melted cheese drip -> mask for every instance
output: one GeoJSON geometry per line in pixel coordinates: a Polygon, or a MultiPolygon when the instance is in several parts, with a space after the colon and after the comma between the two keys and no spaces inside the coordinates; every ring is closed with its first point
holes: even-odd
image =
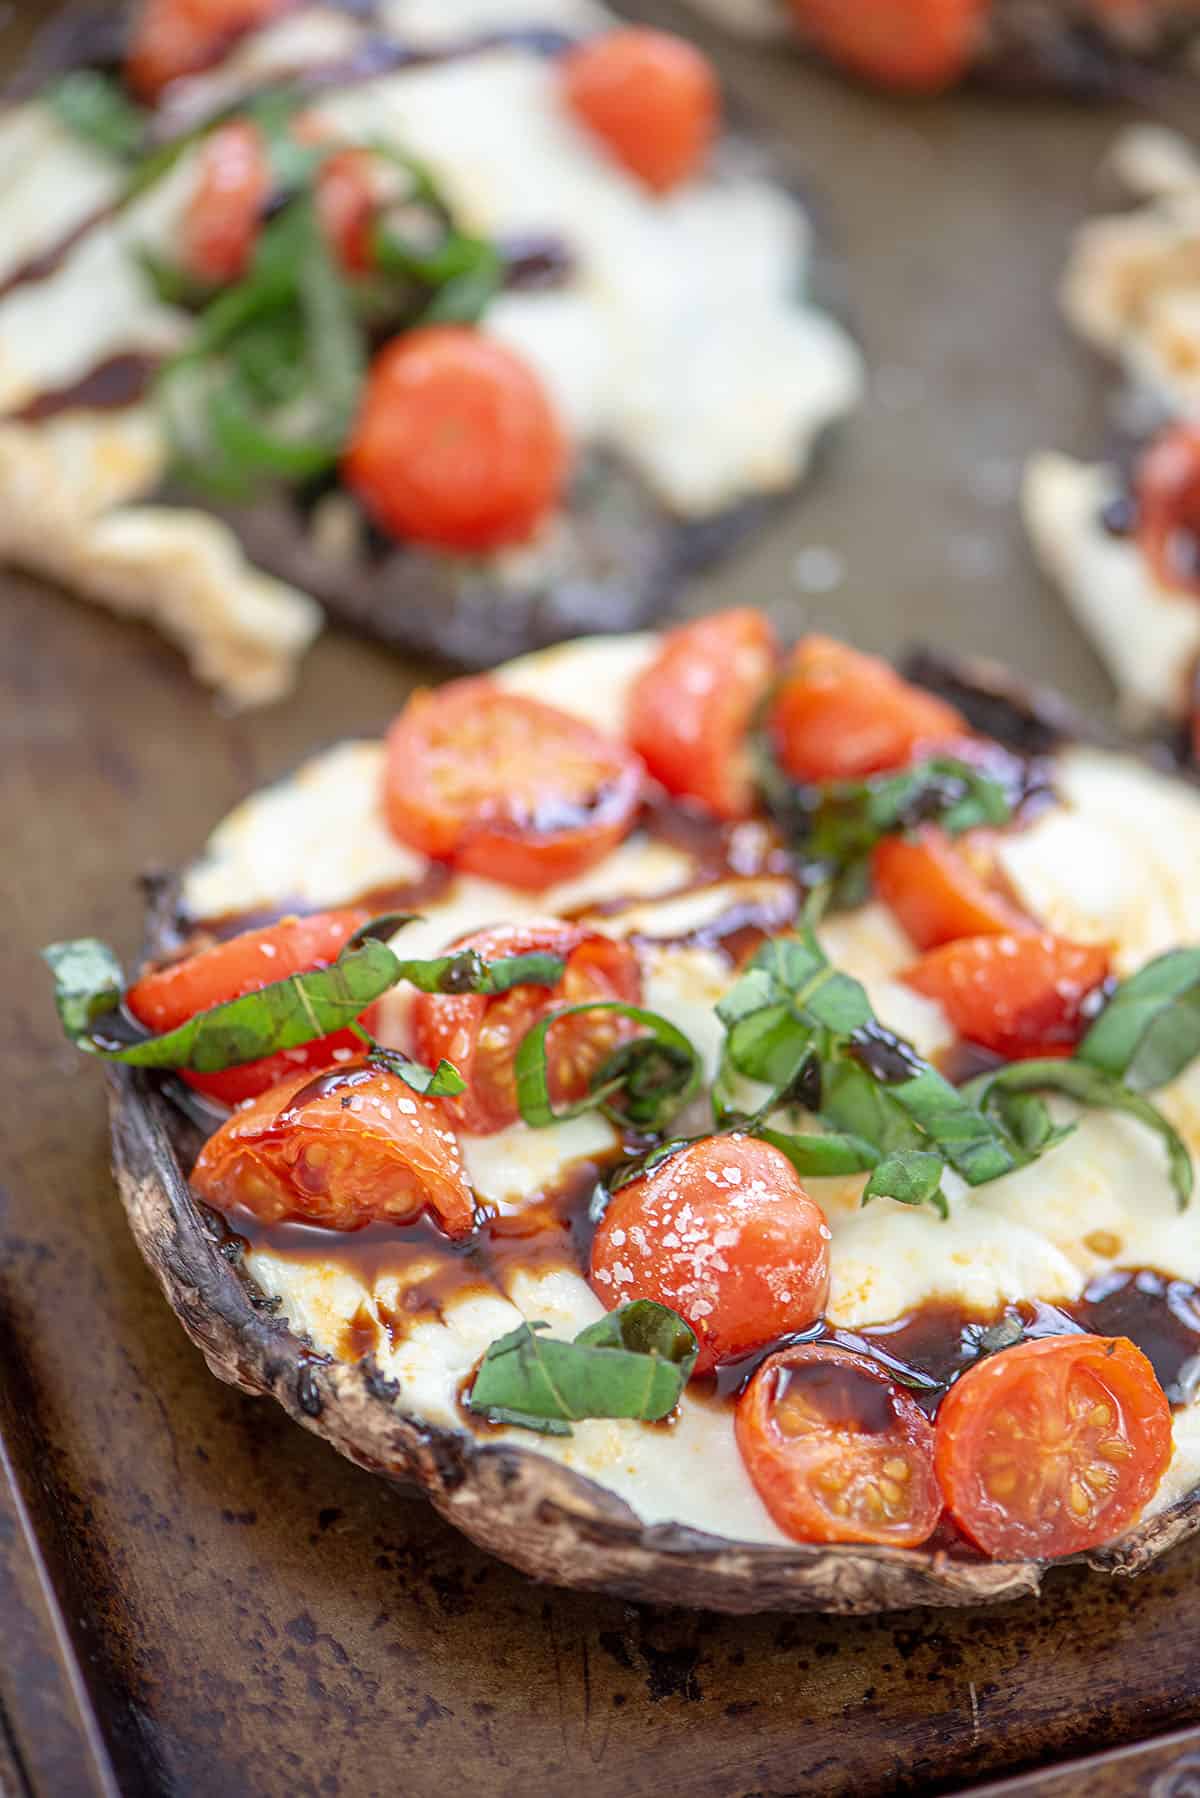
{"type": "MultiPolygon", "coordinates": [[[[896,1318],[938,1298],[988,1310],[1006,1300],[1076,1298],[1091,1277],[1114,1266],[1148,1265],[1193,1281],[1200,1275],[1200,1203],[1176,1212],[1158,1142],[1133,1120],[1097,1112],[1081,1117],[1070,1145],[974,1193],[950,1181],[950,1219],[883,1200],[860,1207],[861,1177],[809,1182],[833,1232],[830,1319],[846,1328],[896,1318]]],[[[1098,752],[1069,751],[1056,769],[1063,803],[1004,844],[1006,868],[1024,901],[1071,934],[1116,939],[1125,968],[1180,941],[1200,941],[1200,898],[1193,875],[1200,844],[1200,797],[1138,764],[1098,752]]],[[[185,884],[185,902],[195,914],[300,894],[321,905],[351,899],[365,887],[420,873],[420,861],[389,839],[379,809],[380,746],[354,743],[318,756],[292,780],[244,803],[220,828],[185,884]]],[[[684,1394],[679,1424],[667,1432],[628,1421],[585,1421],[568,1440],[518,1434],[522,1446],[553,1456],[618,1492],[648,1524],[669,1519],[748,1541],[782,1541],[746,1478],[733,1438],[731,1412],[684,1394]]],[[[464,1297],[447,1305],[443,1322],[421,1321],[379,1358],[409,1410],[446,1426],[462,1427],[457,1388],[489,1343],[525,1316],[568,1337],[599,1315],[600,1305],[581,1274],[557,1270],[513,1274],[506,1292],[464,1297]]],[[[822,932],[830,956],[863,979],[882,1018],[931,1054],[952,1039],[942,1013],[896,980],[914,951],[885,909],[874,904],[830,920],[822,932]]],[[[604,1121],[588,1116],[538,1132],[519,1125],[462,1144],[471,1178],[482,1196],[507,1210],[613,1139],[604,1121]]],[[[742,896],[743,882],[725,878],[704,893],[671,897],[686,869],[661,863],[662,848],[634,838],[586,878],[596,897],[638,894],[622,915],[597,920],[608,930],[631,926],[666,940],[701,910],[716,919],[742,896]]],[[[601,708],[619,726],[630,682],[651,653],[648,639],[576,643],[512,665],[497,677],[599,723],[601,708]]],[[[264,1290],[280,1299],[292,1324],[334,1355],[359,1307],[374,1315],[397,1299],[394,1279],[371,1291],[337,1265],[300,1265],[259,1249],[246,1264],[264,1290]]],[[[645,1001],[689,1032],[712,1072],[721,1043],[712,1007],[731,981],[727,963],[713,950],[662,940],[644,950],[645,1001]]],[[[427,953],[472,926],[553,911],[564,894],[516,894],[484,882],[456,879],[404,940],[406,952],[427,953]]],[[[1200,1406],[1175,1414],[1175,1458],[1151,1509],[1162,1508],[1200,1480],[1200,1406]]],[[[1189,1143],[1200,1146],[1200,1066],[1158,1097],[1189,1143]]]]}

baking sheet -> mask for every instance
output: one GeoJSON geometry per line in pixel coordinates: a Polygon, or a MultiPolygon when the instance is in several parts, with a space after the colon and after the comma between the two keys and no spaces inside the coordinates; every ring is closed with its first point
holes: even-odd
{"type": "MultiPolygon", "coordinates": [[[[136,871],[184,859],[234,799],[325,740],[381,729],[423,670],[332,633],[308,661],[294,706],[231,721],[220,717],[161,642],[22,578],[0,580],[0,816],[6,824],[0,969],[9,1023],[1,1038],[0,1421],[45,1570],[28,1554],[12,1497],[0,1503],[0,1767],[17,1789],[59,1798],[105,1790],[196,1795],[442,1794],[450,1784],[498,1795],[688,1793],[694,1798],[934,1792],[1144,1738],[1200,1719],[1200,1609],[1192,1601],[1200,1540],[1130,1584],[1062,1570],[1040,1603],[879,1619],[725,1619],[539,1589],[465,1544],[418,1500],[400,1499],[266,1407],[214,1382],[166,1309],[128,1238],[108,1172],[101,1078],[58,1040],[36,947],[50,938],[94,931],[132,955],[140,926],[136,871]]],[[[1123,114],[964,95],[914,108],[860,93],[784,57],[720,44],[722,71],[812,195],[850,273],[853,313],[875,371],[869,405],[829,449],[813,488],[731,566],[691,588],[691,610],[733,599],[768,604],[789,633],[813,623],[889,651],[921,637],[1000,656],[1098,711],[1109,704],[1105,677],[1031,567],[1012,504],[1020,457],[1039,446],[1090,451],[1103,435],[1103,379],[1058,325],[1050,296],[1068,229],[1095,201],[1094,171],[1123,114]]]]}

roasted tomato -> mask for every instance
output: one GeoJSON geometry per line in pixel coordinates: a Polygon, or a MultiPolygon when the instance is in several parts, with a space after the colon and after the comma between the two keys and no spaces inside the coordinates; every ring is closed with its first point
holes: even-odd
{"type": "Polygon", "coordinates": [[[1005,933],[963,938],[929,952],[902,976],[916,990],[940,1003],[958,1034],[1009,1060],[1070,1054],[1087,1028],[1082,1003],[1109,975],[1109,954],[1103,946],[1075,944],[1047,933],[1029,932],[1022,934],[1005,933]]]}
{"type": "Polygon", "coordinates": [[[755,710],[767,691],[778,655],[775,633],[763,612],[740,607],[707,617],[665,633],[658,655],[635,684],[631,698],[629,736],[651,774],[673,795],[697,800],[719,819],[747,817],[754,810],[755,790],[745,738],[755,710]]]}
{"type": "Polygon", "coordinates": [[[379,525],[396,537],[465,553],[485,553],[530,537],[561,496],[568,472],[567,443],[553,406],[536,372],[512,350],[465,325],[420,327],[393,340],[375,357],[344,462],[344,476],[379,525]]]}
{"type": "Polygon", "coordinates": [[[335,153],[322,166],[317,177],[316,204],[324,236],[344,269],[351,274],[367,273],[374,264],[371,235],[377,208],[369,152],[349,148],[335,153]]]}
{"type": "Polygon", "coordinates": [[[196,185],[183,221],[182,260],[189,273],[202,282],[218,284],[238,280],[250,266],[257,243],[262,216],[269,197],[271,177],[265,146],[257,126],[246,120],[232,120],[213,131],[200,152],[196,185]]]}
{"type": "MultiPolygon", "coordinates": [[[[369,920],[369,912],[350,909],[285,919],[265,928],[247,931],[171,965],[145,975],[130,988],[125,1000],[130,1013],[157,1034],[174,1029],[197,1013],[295,974],[321,968],[333,962],[353,933],[369,920]]],[[[350,1030],[342,1030],[303,1046],[271,1055],[257,1061],[209,1074],[186,1072],[182,1076],[194,1089],[231,1106],[263,1093],[300,1070],[328,1067],[340,1056],[361,1054],[362,1043],[350,1030]]]]}
{"type": "Polygon", "coordinates": [[[771,1517],[786,1534],[800,1541],[880,1543],[907,1548],[925,1542],[935,1527],[943,1506],[934,1473],[934,1428],[911,1396],[876,1362],[831,1344],[799,1344],[770,1357],[756,1372],[739,1399],[735,1422],[737,1441],[746,1468],[771,1517]]]}
{"type": "Polygon", "coordinates": [[[969,734],[966,722],[952,706],[903,680],[886,662],[824,636],[812,635],[796,643],[769,712],[769,730],[780,765],[797,781],[818,783],[854,779],[905,765],[922,746],[969,734]]]}
{"type": "Polygon", "coordinates": [[[262,25],[287,7],[291,0],[143,0],[136,15],[125,67],[128,83],[142,99],[153,102],[170,82],[212,66],[238,36],[262,25]]]}
{"type": "Polygon", "coordinates": [[[1049,1558],[1092,1548],[1117,1536],[1134,1520],[1155,1491],[1173,1453],[1170,1407],[1148,1359],[1129,1339],[1064,1334],[1021,1343],[976,1364],[959,1378],[942,1402],[937,1415],[935,1464],[946,1506],[964,1533],[993,1558],[1049,1558]]]}
{"type": "Polygon", "coordinates": [[[192,1174],[192,1186],[205,1202],[224,1211],[241,1205],[266,1222],[296,1221],[351,1231],[373,1221],[412,1222],[428,1211],[448,1234],[464,1235],[473,1227],[473,1198],[462,1168],[457,1141],[436,1103],[411,1091],[397,1076],[359,1064],[316,1076],[305,1073],[269,1091],[229,1118],[203,1147],[192,1174]]]}
{"type": "Polygon", "coordinates": [[[675,1310],[693,1329],[700,1345],[697,1374],[760,1348],[781,1335],[806,1328],[821,1314],[828,1294],[830,1233],[822,1211],[804,1190],[789,1160],[776,1149],[751,1137],[713,1136],[688,1145],[615,1193],[594,1237],[589,1278],[595,1292],[610,1309],[637,1298],[653,1299],[675,1310]]]}
{"type": "Polygon", "coordinates": [[[803,31],[829,59],[869,82],[912,92],[937,92],[951,85],[966,73],[992,0],[791,0],[793,12],[803,31]]]}
{"type": "Polygon", "coordinates": [[[395,835],[423,853],[494,881],[536,890],[577,875],[600,860],[628,834],[636,817],[644,775],[640,760],[625,747],[557,708],[503,690],[486,678],[469,678],[414,695],[389,731],[384,796],[388,820],[395,835]]]}
{"type": "Polygon", "coordinates": [[[1165,587],[1185,590],[1200,597],[1200,426],[1181,423],[1157,439],[1142,458],[1137,474],[1137,539],[1155,579],[1165,587]]]}
{"type": "MultiPolygon", "coordinates": [[[[641,988],[639,965],[632,947],[582,927],[550,919],[486,930],[462,938],[453,948],[473,948],[488,960],[537,952],[557,953],[568,960],[564,979],[554,988],[520,987],[500,996],[417,994],[411,1015],[417,1056],[431,1066],[443,1058],[452,1062],[467,1083],[467,1092],[444,1103],[457,1128],[471,1134],[490,1134],[516,1121],[518,1114],[513,1058],[524,1037],[550,1009],[607,998],[638,1004],[641,988]]],[[[618,1045],[637,1033],[636,1023],[602,1012],[567,1018],[550,1030],[546,1043],[551,1098],[557,1106],[583,1097],[597,1068],[618,1045]]]]}
{"type": "Polygon", "coordinates": [[[712,65],[700,51],[680,37],[652,29],[633,27],[610,31],[572,50],[562,59],[561,76],[565,98],[576,117],[605,144],[612,156],[651,189],[663,194],[696,174],[706,162],[719,122],[719,89],[712,65]]]}
{"type": "Polygon", "coordinates": [[[876,846],[871,863],[875,889],[918,949],[929,950],[963,937],[1030,931],[1036,928],[1014,903],[992,887],[970,864],[968,846],[954,843],[940,828],[928,823],[911,834],[886,837],[876,846]]]}

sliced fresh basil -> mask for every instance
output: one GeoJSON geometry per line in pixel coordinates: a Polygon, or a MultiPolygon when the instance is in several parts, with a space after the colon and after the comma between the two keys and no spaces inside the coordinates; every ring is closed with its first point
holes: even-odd
{"type": "Polygon", "coordinates": [[[836,902],[845,905],[865,898],[867,861],[876,844],[886,836],[934,820],[952,836],[977,826],[1006,824],[1013,812],[1002,783],[968,762],[953,756],[934,756],[898,773],[882,774],[863,780],[813,785],[796,784],[783,773],[768,746],[760,743],[758,757],[761,783],[767,803],[814,878],[830,883],[836,902]]]}
{"type": "Polygon", "coordinates": [[[565,957],[536,951],[488,962],[476,950],[466,949],[435,958],[399,961],[398,977],[426,993],[493,995],[502,994],[522,985],[553,988],[563,979],[566,966],[565,957]]]}
{"type": "Polygon", "coordinates": [[[251,1062],[270,1054],[307,1044],[352,1024],[365,1009],[395,984],[396,957],[384,942],[369,941],[343,952],[326,968],[292,976],[196,1014],[174,1030],[132,1042],[121,1041],[125,1024],[119,1013],[108,1030],[105,1019],[93,1016],[89,1029],[71,1033],[82,1051],[129,1065],[210,1073],[251,1062]]]}
{"type": "Polygon", "coordinates": [[[920,1150],[900,1150],[881,1159],[874,1168],[863,1192],[863,1204],[874,1198],[887,1197],[909,1206],[932,1205],[944,1217],[948,1215],[948,1205],[940,1185],[946,1166],[941,1154],[920,1150]]]}
{"type": "Polygon", "coordinates": [[[92,147],[123,160],[131,160],[140,154],[145,144],[148,115],[130,100],[116,81],[97,71],[78,69],[64,74],[43,91],[42,98],[69,131],[92,147]]]}
{"type": "Polygon", "coordinates": [[[213,1073],[309,1043],[342,1028],[355,1028],[373,1058],[422,1093],[447,1094],[463,1091],[462,1078],[448,1062],[432,1070],[378,1044],[356,1024],[362,1011],[404,980],[428,992],[501,994],[520,984],[555,985],[565,965],[558,956],[526,955],[487,961],[472,952],[426,960],[401,960],[385,940],[416,915],[396,912],[370,920],[351,937],[330,967],[294,975],[200,1012],[172,1031],[152,1037],[119,1009],[124,983],[120,966],[107,946],[90,938],[52,945],[43,952],[54,976],[56,1005],[66,1033],[82,1051],[129,1065],[213,1073]]]}
{"type": "Polygon", "coordinates": [[[1119,986],[1077,1050],[1075,1058],[1120,1079],[1136,1091],[1150,1091],[1173,1081],[1200,1053],[1200,948],[1173,950],[1153,960],[1119,986]]]}
{"type": "Polygon", "coordinates": [[[523,1037],[514,1061],[518,1106],[524,1122],[540,1128],[599,1108],[616,1121],[646,1130],[657,1130],[696,1094],[702,1077],[702,1061],[688,1037],[668,1020],[653,1011],[621,1001],[597,1000],[560,1008],[547,1014],[523,1037]],[[619,1046],[598,1071],[588,1095],[576,1102],[556,1109],[550,1094],[546,1043],[549,1032],[561,1019],[593,1012],[606,1012],[641,1024],[649,1034],[619,1046]]]}
{"type": "Polygon", "coordinates": [[[756,1124],[750,1128],[754,1136],[777,1149],[787,1157],[802,1178],[835,1177],[860,1173],[873,1169],[879,1161],[878,1150],[863,1138],[845,1132],[805,1133],[784,1132],[764,1124],[756,1124]]]}
{"type": "Polygon", "coordinates": [[[1119,1111],[1136,1118],[1159,1136],[1166,1150],[1171,1183],[1180,1209],[1186,1208],[1192,1195],[1194,1176],[1190,1151],[1167,1118],[1149,1101],[1103,1071],[1073,1059],[1044,1059],[1016,1063],[973,1081],[963,1092],[982,1110],[990,1110],[1015,1093],[1057,1092],[1087,1107],[1119,1111]]]}
{"type": "Polygon", "coordinates": [[[495,1422],[515,1425],[546,1434],[571,1435],[571,1424],[589,1418],[628,1418],[654,1422],[672,1412],[695,1363],[698,1346],[693,1332],[674,1312],[652,1301],[637,1300],[612,1312],[568,1342],[544,1336],[545,1325],[524,1323],[488,1347],[466,1401],[471,1409],[495,1422]]]}

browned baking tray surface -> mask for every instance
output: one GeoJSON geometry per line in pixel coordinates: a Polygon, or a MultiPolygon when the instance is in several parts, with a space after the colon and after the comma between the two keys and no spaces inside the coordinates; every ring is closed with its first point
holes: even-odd
{"type": "MultiPolygon", "coordinates": [[[[424,1798],[456,1788],[523,1798],[684,1793],[690,1798],[938,1792],[1139,1741],[1200,1721],[1200,1541],[1129,1582],[1058,1571],[1040,1603],[861,1620],[729,1618],[654,1610],[541,1589],[469,1547],[418,1500],[399,1498],[265,1406],[213,1381],[136,1255],[111,1185],[101,1079],[57,1039],[37,945],[88,929],[133,953],[141,918],[134,871],[186,859],[224,808],[325,740],[379,729],[420,672],[353,640],[330,635],[308,661],[294,706],[224,721],[159,641],[27,581],[0,579],[0,818],[4,819],[0,977],[8,1017],[0,1044],[0,1431],[12,1457],[22,1506],[0,1485],[0,1788],[52,1798],[98,1793],[424,1798]],[[26,1550],[20,1509],[31,1518],[41,1563],[26,1550]]],[[[851,271],[854,311],[876,374],[871,403],[834,446],[810,495],[691,601],[768,600],[788,630],[813,621],[885,649],[921,636],[996,655],[1098,708],[1108,690],[1093,660],[1031,570],[1011,505],[1018,458],[1039,445],[1088,451],[1102,438],[1101,381],[1057,325],[1050,297],[1068,228],[1094,198],[1093,172],[1120,119],[1043,101],[1019,107],[969,95],[914,109],[861,95],[782,58],[724,47],[722,68],[814,195],[851,271]],[[829,592],[802,591],[793,569],[818,588],[831,559],[840,556],[845,577],[829,592]]],[[[1184,1794],[1184,1747],[1158,1744],[1029,1791],[1184,1794]]]]}

